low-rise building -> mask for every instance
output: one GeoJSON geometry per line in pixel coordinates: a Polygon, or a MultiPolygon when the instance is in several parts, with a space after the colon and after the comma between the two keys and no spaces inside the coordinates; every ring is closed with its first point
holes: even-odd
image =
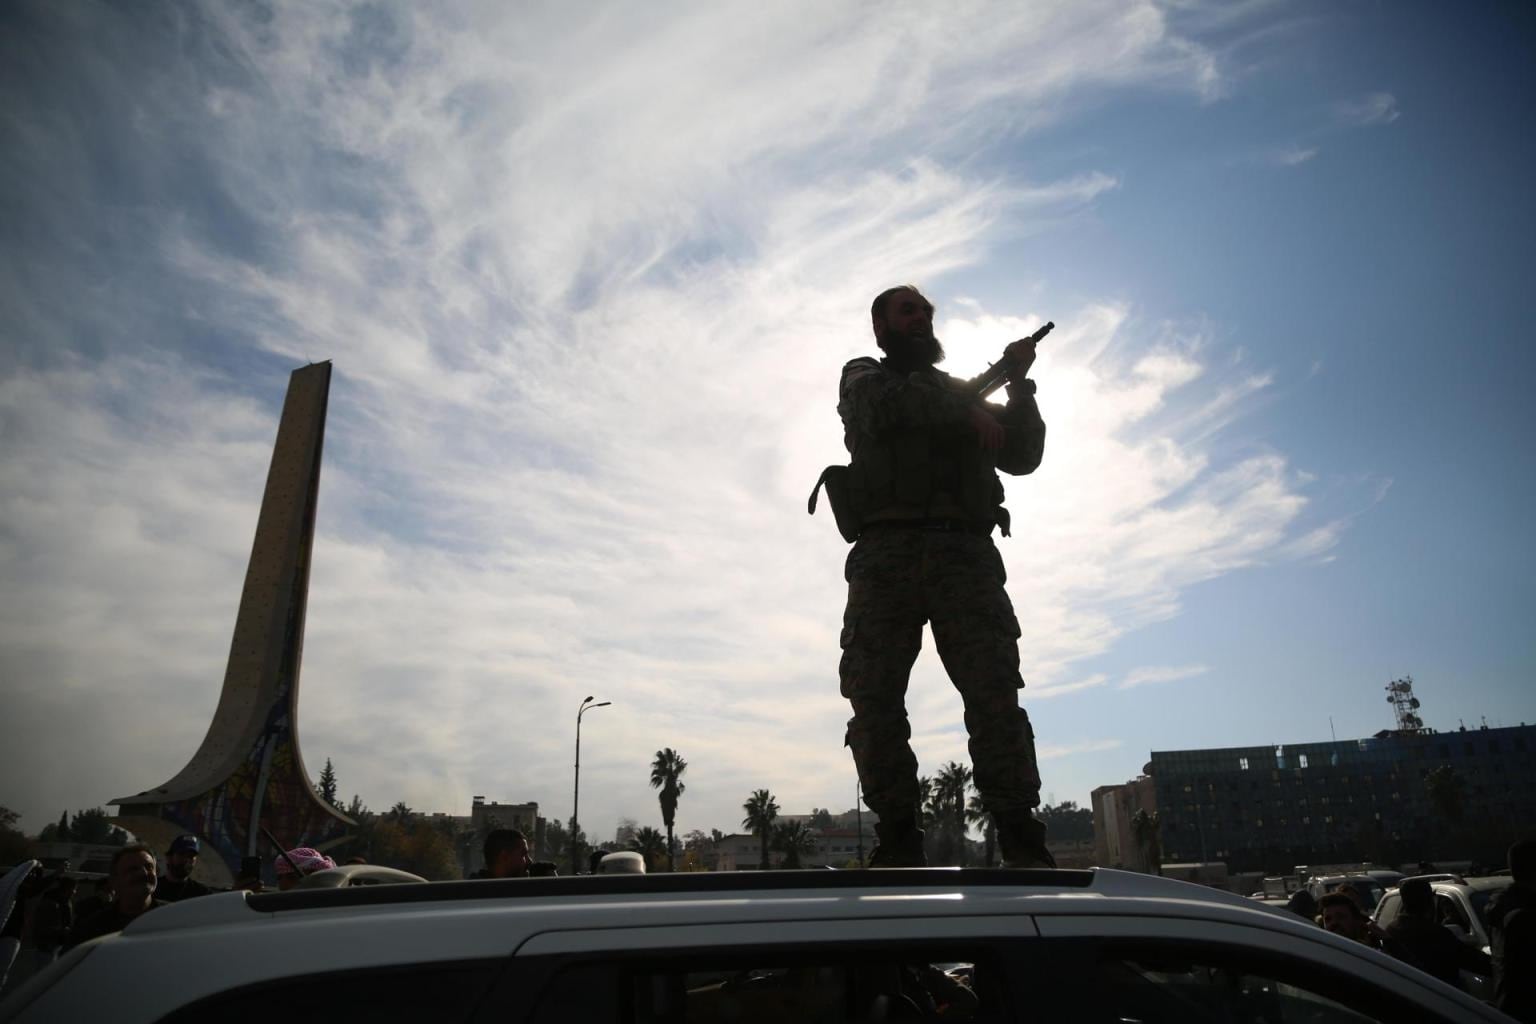
{"type": "Polygon", "coordinates": [[[1138,843],[1132,822],[1138,810],[1150,815],[1158,810],[1153,780],[1145,773],[1123,784],[1102,786],[1093,790],[1091,796],[1094,824],[1094,843],[1093,860],[1100,866],[1146,872],[1152,869],[1147,856],[1148,851],[1138,843]]]}

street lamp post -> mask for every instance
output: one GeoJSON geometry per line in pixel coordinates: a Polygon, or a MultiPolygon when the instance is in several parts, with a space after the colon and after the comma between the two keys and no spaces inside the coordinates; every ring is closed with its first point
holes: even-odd
{"type": "Polygon", "coordinates": [[[593,703],[594,697],[589,694],[579,706],[576,728],[573,808],[570,839],[571,853],[571,874],[580,874],[578,861],[579,853],[579,816],[580,729],[582,717],[587,710],[610,705],[609,701],[593,703]]]}

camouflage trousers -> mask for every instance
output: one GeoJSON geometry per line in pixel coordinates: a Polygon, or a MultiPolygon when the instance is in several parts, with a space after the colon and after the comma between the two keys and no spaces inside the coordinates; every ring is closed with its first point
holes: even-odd
{"type": "Polygon", "coordinates": [[[1006,570],[989,536],[887,527],[864,532],[850,552],[845,571],[849,593],[841,639],[841,693],[853,706],[845,740],[855,759],[865,801],[885,821],[909,820],[919,801],[917,771],[905,701],[910,672],[920,650],[924,623],[930,623],[937,650],[949,677],[962,696],[975,784],[986,808],[999,823],[1026,818],[1039,803],[1040,782],[1030,721],[1019,703],[1019,625],[1005,590],[1006,570]]]}

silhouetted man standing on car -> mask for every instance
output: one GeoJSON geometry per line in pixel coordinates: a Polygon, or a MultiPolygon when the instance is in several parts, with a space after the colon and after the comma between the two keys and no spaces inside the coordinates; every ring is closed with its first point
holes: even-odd
{"type": "Polygon", "coordinates": [[[1041,462],[1046,431],[1027,372],[1035,360],[1034,342],[1015,342],[1007,354],[1015,363],[1006,408],[980,401],[966,384],[936,369],[945,353],[933,333],[933,306],[916,288],[904,285],[879,294],[871,307],[872,329],[885,358],[857,358],[843,367],[838,408],[849,453],[848,490],[859,531],[844,570],[849,589],[841,640],[840,689],[853,707],[845,738],[857,765],[865,801],[879,816],[879,843],[869,863],[876,868],[924,865],[916,763],[904,698],[927,622],[946,671],[963,698],[976,786],[997,827],[1005,866],[1054,868],[1042,824],[1032,816],[1041,790],[1029,717],[1019,705],[1018,622],[1005,589],[1005,568],[989,536],[995,527],[1010,534],[997,468],[1015,476],[1032,473],[1041,462]]]}

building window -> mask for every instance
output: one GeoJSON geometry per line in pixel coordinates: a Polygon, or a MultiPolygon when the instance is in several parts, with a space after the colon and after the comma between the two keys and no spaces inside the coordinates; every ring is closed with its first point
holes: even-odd
{"type": "Polygon", "coordinates": [[[1302,819],[1302,825],[1310,825],[1310,817],[1305,815],[1302,819]]]}
{"type": "Polygon", "coordinates": [[[1334,820],[1332,816],[1325,816],[1324,820],[1325,824],[1333,824],[1334,820]]]}
{"type": "Polygon", "coordinates": [[[1239,766],[1240,770],[1249,770],[1249,760],[1245,757],[1239,757],[1239,766]]]}
{"type": "Polygon", "coordinates": [[[1298,756],[1298,764],[1300,768],[1308,768],[1308,757],[1305,753],[1298,756]]]}

